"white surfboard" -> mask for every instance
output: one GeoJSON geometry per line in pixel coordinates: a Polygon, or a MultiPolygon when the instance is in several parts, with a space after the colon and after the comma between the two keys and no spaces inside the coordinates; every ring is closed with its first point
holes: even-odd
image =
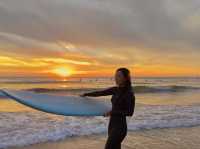
{"type": "Polygon", "coordinates": [[[18,102],[38,110],[50,113],[59,115],[72,116],[103,116],[103,114],[111,110],[111,105],[104,102],[100,100],[95,100],[92,98],[76,96],[60,96],[44,94],[39,94],[28,91],[24,91],[10,90],[5,89],[0,91],[8,97],[13,99],[17,101],[18,102]]]}

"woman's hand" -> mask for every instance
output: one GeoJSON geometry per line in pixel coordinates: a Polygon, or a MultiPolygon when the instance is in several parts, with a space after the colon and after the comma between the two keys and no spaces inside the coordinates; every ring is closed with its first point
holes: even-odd
{"type": "Polygon", "coordinates": [[[111,116],[111,112],[113,111],[110,111],[103,114],[104,117],[111,116]]]}

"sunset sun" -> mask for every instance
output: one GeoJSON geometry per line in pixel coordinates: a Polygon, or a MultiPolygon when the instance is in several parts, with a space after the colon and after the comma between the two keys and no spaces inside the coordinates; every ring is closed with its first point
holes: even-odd
{"type": "Polygon", "coordinates": [[[72,70],[71,70],[68,68],[62,67],[58,67],[60,68],[55,68],[52,72],[59,76],[64,77],[66,77],[72,75],[72,70]]]}

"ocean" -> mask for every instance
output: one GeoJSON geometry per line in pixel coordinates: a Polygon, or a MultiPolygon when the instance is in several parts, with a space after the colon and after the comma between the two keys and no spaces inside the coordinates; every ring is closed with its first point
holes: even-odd
{"type": "MultiPolygon", "coordinates": [[[[178,127],[185,127],[200,126],[200,97],[199,93],[200,89],[200,78],[196,77],[166,77],[160,78],[151,78],[132,78],[132,83],[136,98],[136,105],[133,117],[127,117],[128,131],[140,131],[146,129],[171,128],[178,127]]],[[[0,94],[0,148],[5,148],[13,146],[21,146],[51,141],[56,141],[64,139],[68,137],[103,133],[107,133],[108,117],[84,117],[62,116],[55,115],[35,110],[20,104],[6,97],[2,94],[0,94]]],[[[114,78],[83,78],[63,79],[28,77],[18,77],[14,78],[0,77],[0,89],[4,88],[22,90],[26,90],[40,94],[52,94],[65,96],[70,95],[78,95],[87,92],[104,89],[115,85],[114,78]]],[[[103,96],[101,97],[94,97],[109,103],[112,96],[103,96]]]]}

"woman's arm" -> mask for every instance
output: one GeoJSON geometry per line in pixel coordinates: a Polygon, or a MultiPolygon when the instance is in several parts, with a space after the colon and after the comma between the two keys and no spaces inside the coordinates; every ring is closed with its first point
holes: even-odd
{"type": "Polygon", "coordinates": [[[115,87],[111,87],[100,91],[96,91],[87,93],[85,93],[81,96],[94,96],[92,97],[102,96],[113,95],[114,93],[115,87]]]}
{"type": "Polygon", "coordinates": [[[114,108],[111,112],[111,115],[118,115],[131,116],[133,115],[135,107],[135,96],[133,91],[130,95],[129,93],[127,97],[126,95],[125,102],[125,108],[121,109],[123,108],[119,109],[114,108]]]}

